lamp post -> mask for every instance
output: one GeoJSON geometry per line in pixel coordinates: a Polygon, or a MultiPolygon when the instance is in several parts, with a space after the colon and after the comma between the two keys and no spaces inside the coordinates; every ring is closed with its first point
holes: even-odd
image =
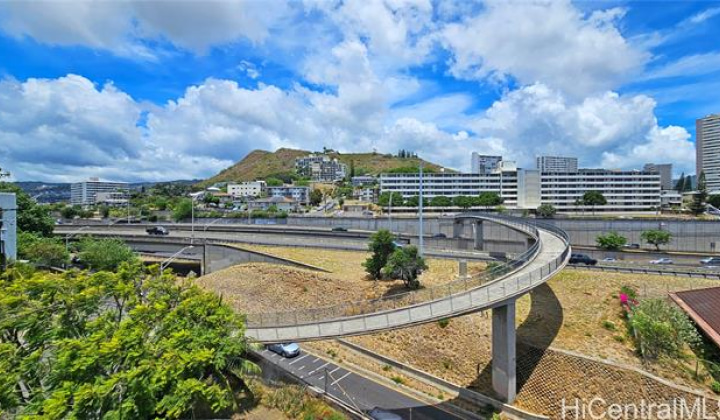
{"type": "Polygon", "coordinates": [[[203,243],[206,243],[207,240],[206,233],[209,226],[214,224],[222,220],[222,218],[217,218],[209,223],[205,224],[203,230],[203,243]]]}
{"type": "Polygon", "coordinates": [[[423,163],[424,162],[420,161],[419,168],[419,246],[418,253],[422,258],[423,252],[423,226],[423,167],[423,163]]]}
{"type": "Polygon", "coordinates": [[[391,190],[389,193],[389,200],[388,219],[388,226],[390,230],[391,234],[393,230],[392,227],[392,218],[391,214],[392,210],[392,203],[393,193],[391,190]]]}
{"type": "Polygon", "coordinates": [[[165,260],[161,262],[160,267],[160,276],[162,276],[164,269],[181,254],[186,250],[188,250],[194,248],[192,244],[181,249],[175,253],[165,260]]]}
{"type": "Polygon", "coordinates": [[[194,206],[196,198],[199,197],[202,192],[199,192],[194,194],[190,193],[191,205],[191,245],[194,241],[194,206]]]}

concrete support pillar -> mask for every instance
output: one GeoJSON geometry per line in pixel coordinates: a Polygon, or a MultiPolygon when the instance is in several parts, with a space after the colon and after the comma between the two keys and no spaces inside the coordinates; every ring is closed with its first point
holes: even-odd
{"type": "Polygon", "coordinates": [[[456,239],[460,238],[462,234],[464,226],[464,223],[461,221],[456,221],[453,225],[453,238],[456,239]]]}
{"type": "Polygon", "coordinates": [[[492,309],[492,381],[494,390],[506,403],[513,403],[516,397],[517,389],[516,380],[516,355],[515,302],[513,299],[502,306],[492,309]]]}
{"type": "Polygon", "coordinates": [[[474,250],[483,250],[484,246],[484,229],[482,221],[478,221],[473,224],[474,232],[474,250]]]}
{"type": "Polygon", "coordinates": [[[464,279],[468,277],[467,274],[467,260],[462,259],[460,260],[459,261],[459,273],[458,278],[460,279],[464,279]]]}

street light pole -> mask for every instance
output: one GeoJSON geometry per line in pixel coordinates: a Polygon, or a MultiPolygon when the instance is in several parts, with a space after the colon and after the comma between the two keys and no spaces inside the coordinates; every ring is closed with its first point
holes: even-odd
{"type": "Polygon", "coordinates": [[[164,269],[181,254],[186,250],[194,248],[192,244],[181,249],[175,253],[167,259],[161,262],[160,267],[160,276],[162,276],[164,269]]]}
{"type": "Polygon", "coordinates": [[[391,234],[393,230],[392,227],[392,218],[391,214],[392,210],[392,203],[393,193],[391,190],[389,193],[389,200],[388,219],[388,226],[390,230],[391,234]]]}

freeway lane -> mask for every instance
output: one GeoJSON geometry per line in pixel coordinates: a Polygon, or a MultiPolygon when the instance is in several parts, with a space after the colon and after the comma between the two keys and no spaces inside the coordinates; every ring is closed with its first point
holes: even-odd
{"type": "Polygon", "coordinates": [[[301,379],[307,384],[322,390],[327,386],[327,390],[332,396],[357,409],[364,410],[380,407],[399,415],[404,419],[411,420],[422,420],[465,419],[467,418],[447,411],[440,407],[432,406],[345,369],[329,361],[302,351],[300,355],[291,359],[284,358],[264,348],[257,353],[268,362],[290,372],[301,379]]]}

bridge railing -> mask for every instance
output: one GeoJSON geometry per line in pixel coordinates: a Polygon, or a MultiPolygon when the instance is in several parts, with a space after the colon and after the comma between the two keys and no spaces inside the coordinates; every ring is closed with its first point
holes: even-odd
{"type": "MultiPolygon", "coordinates": [[[[345,302],[324,307],[292,310],[268,313],[247,314],[247,327],[254,328],[293,326],[375,313],[413,306],[422,303],[440,300],[475,289],[502,278],[532,261],[540,251],[541,244],[537,227],[540,226],[558,235],[569,245],[567,235],[561,230],[533,219],[481,214],[468,214],[466,218],[481,218],[488,221],[500,223],[525,233],[536,240],[530,248],[509,262],[497,266],[471,277],[458,279],[445,284],[369,300],[345,302]]],[[[557,269],[565,261],[570,246],[566,246],[563,253],[544,266],[518,280],[514,291],[503,285],[503,294],[512,294],[542,278],[557,269]]]]}

